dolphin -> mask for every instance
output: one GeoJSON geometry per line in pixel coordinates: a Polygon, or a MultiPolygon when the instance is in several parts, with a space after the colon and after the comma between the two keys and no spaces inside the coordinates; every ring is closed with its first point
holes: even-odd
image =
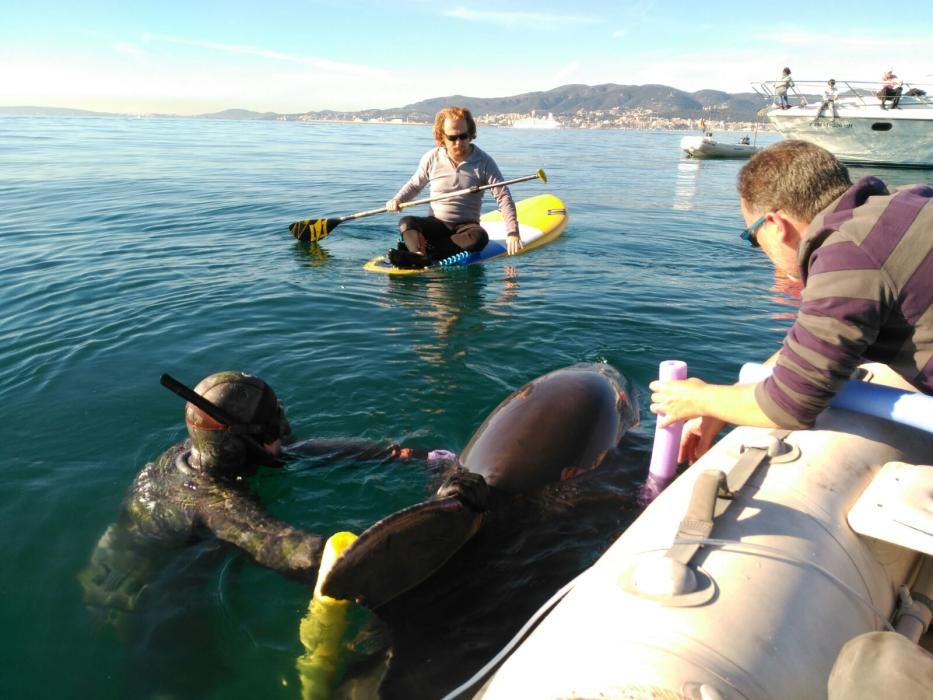
{"type": "MultiPolygon", "coordinates": [[[[527,383],[500,403],[477,429],[432,498],[388,516],[368,528],[336,562],[322,585],[322,593],[334,598],[353,600],[377,612],[381,607],[430,578],[489,522],[508,520],[512,512],[528,508],[559,508],[564,500],[576,501],[580,496],[579,490],[554,490],[554,486],[591,471],[617,457],[621,439],[639,418],[629,382],[614,368],[604,363],[589,363],[556,370],[527,383]]],[[[612,494],[594,493],[596,498],[612,494]]]]}

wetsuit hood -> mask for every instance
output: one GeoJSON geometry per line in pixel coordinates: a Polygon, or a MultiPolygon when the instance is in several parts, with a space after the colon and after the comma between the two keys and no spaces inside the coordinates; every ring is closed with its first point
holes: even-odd
{"type": "Polygon", "coordinates": [[[233,475],[252,474],[259,465],[281,466],[281,462],[260,447],[289,436],[290,430],[284,411],[273,390],[261,378],[241,372],[227,371],[207,376],[193,390],[237,423],[224,423],[189,401],[185,408],[185,419],[192,447],[194,461],[199,469],[233,475]]]}

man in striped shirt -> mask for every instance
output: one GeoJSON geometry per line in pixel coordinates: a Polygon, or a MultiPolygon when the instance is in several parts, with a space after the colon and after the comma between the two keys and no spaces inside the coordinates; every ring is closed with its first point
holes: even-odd
{"type": "Polygon", "coordinates": [[[738,185],[742,214],[748,226],[741,237],[767,254],[777,269],[803,282],[800,311],[780,350],[767,362],[774,365],[772,376],[760,384],[712,385],[693,377],[683,381],[653,381],[651,411],[660,414],[659,426],[691,419],[685,426],[679,459],[693,461],[709,449],[714,437],[727,424],[796,429],[809,427],[862,361],[884,362],[925,395],[933,391],[933,186],[917,185],[891,189],[873,175],[852,184],[845,166],[824,149],[803,141],[790,140],[773,145],[753,157],[740,172],[738,185]]]}

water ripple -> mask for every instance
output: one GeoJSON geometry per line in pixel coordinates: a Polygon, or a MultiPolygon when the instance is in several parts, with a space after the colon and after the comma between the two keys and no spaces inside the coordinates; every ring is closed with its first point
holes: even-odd
{"type": "MultiPolygon", "coordinates": [[[[361,263],[395,245],[397,217],[381,216],[346,222],[317,246],[297,245],[286,226],[298,218],[339,215],[379,207],[402,185],[431,141],[430,127],[176,120],[0,118],[0,284],[4,307],[0,319],[0,393],[8,439],[0,526],[19,533],[4,570],[19,572],[10,603],[35,615],[15,619],[4,633],[33,654],[23,667],[52,654],[45,630],[59,629],[57,644],[82,651],[98,697],[121,656],[92,637],[72,584],[94,541],[114,517],[135,471],[184,434],[181,400],[158,386],[159,373],[168,372],[189,384],[220,369],[244,369],[264,376],[281,396],[298,434],[409,440],[424,446],[461,450],[480,421],[509,393],[536,376],[577,362],[608,361],[632,378],[650,432],[644,389],[663,358],[680,357],[706,379],[730,381],[742,361],[762,359],[775,349],[790,319],[763,256],[738,245],[742,225],[734,190],[739,163],[683,164],[677,145],[681,134],[561,130],[552,134],[482,127],[478,144],[494,154],[507,178],[545,169],[550,182],[516,185],[517,198],[551,190],[566,200],[572,217],[563,239],[528,256],[443,273],[397,278],[363,272],[361,263]],[[47,581],[42,590],[29,590],[26,581],[47,581]]],[[[429,494],[434,476],[415,465],[304,463],[259,480],[258,488],[278,516],[325,533],[347,528],[356,530],[429,494]]],[[[228,697],[270,696],[280,684],[268,668],[291,674],[296,612],[307,605],[307,590],[247,565],[221,577],[227,615],[234,615],[272,665],[244,663],[246,687],[228,697]]],[[[549,574],[540,570],[557,553],[547,539],[520,534],[489,570],[502,573],[497,600],[521,599],[549,574]]],[[[621,522],[616,514],[608,524],[580,518],[575,566],[594,557],[621,522]]],[[[501,628],[487,631],[478,622],[471,648],[485,649],[513,624],[500,609],[487,611],[501,628]]],[[[258,647],[233,635],[226,650],[233,659],[254,660],[258,647]]],[[[64,679],[82,677],[79,667],[58,674],[64,679]]],[[[646,458],[644,445],[632,457],[636,467],[646,458]]],[[[82,695],[71,685],[60,695],[82,695]]],[[[555,523],[554,539],[568,524],[555,523]]]]}

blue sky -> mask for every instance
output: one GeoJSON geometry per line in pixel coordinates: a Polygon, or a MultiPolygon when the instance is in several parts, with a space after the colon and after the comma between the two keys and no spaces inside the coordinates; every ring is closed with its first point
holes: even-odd
{"type": "Polygon", "coordinates": [[[677,0],[552,1],[406,0],[119,0],[25,0],[5,6],[0,31],[0,105],[40,105],[135,113],[158,112],[193,114],[236,108],[285,113],[324,109],[352,110],[395,107],[433,97],[453,95],[488,97],[551,89],[569,83],[666,84],[689,92],[707,88],[735,92],[749,91],[751,82],[774,79],[786,64],[797,80],[840,79],[874,81],[889,67],[911,83],[933,83],[933,12],[916,13],[923,3],[904,6],[905,13],[892,13],[866,0],[843,3],[817,2],[750,3],[721,0],[688,3],[677,0]]]}

